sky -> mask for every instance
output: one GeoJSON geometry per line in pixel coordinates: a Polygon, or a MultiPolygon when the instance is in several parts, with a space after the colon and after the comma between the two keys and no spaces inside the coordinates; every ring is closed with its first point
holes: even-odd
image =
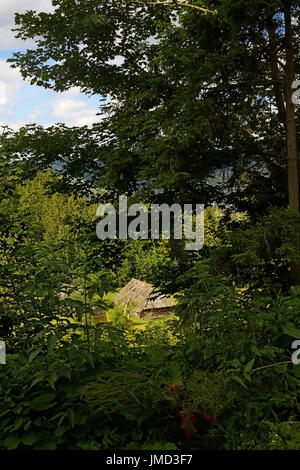
{"type": "Polygon", "coordinates": [[[4,125],[16,129],[28,124],[51,125],[57,123],[64,123],[69,126],[77,126],[90,125],[94,122],[98,122],[101,118],[97,114],[99,110],[99,99],[82,94],[77,87],[63,93],[59,93],[33,85],[23,80],[18,69],[12,69],[6,60],[12,56],[13,52],[22,51],[32,47],[33,43],[16,39],[11,30],[14,26],[14,16],[15,12],[22,13],[30,9],[48,12],[52,9],[51,0],[0,0],[0,127],[4,125]]]}

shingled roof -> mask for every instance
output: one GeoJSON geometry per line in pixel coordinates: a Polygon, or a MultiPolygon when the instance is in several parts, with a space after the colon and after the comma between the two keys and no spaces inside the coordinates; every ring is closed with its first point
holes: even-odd
{"type": "Polygon", "coordinates": [[[152,284],[132,278],[130,282],[123,287],[117,295],[113,299],[114,304],[120,304],[126,308],[131,303],[132,314],[140,316],[142,312],[157,311],[163,309],[165,310],[170,309],[176,305],[171,299],[156,291],[154,286],[152,284]]]}

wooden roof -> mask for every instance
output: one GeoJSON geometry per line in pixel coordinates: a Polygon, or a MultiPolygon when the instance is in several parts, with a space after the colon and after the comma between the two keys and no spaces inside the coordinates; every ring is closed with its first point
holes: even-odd
{"type": "Polygon", "coordinates": [[[126,308],[131,302],[132,313],[137,314],[145,310],[149,310],[162,309],[170,308],[175,306],[175,304],[172,300],[158,292],[157,292],[152,284],[132,278],[130,282],[123,287],[120,291],[113,299],[113,303],[122,305],[126,308]]]}

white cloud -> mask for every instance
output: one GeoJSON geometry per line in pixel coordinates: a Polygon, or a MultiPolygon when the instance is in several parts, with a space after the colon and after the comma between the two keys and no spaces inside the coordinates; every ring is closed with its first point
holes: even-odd
{"type": "Polygon", "coordinates": [[[123,65],[125,59],[123,59],[125,58],[121,56],[117,56],[112,60],[107,61],[107,63],[111,65],[115,65],[119,66],[123,65]]]}
{"type": "Polygon", "coordinates": [[[4,128],[6,127],[15,131],[17,131],[22,127],[27,126],[25,125],[29,123],[28,122],[24,120],[11,121],[3,120],[1,118],[0,123],[0,134],[3,127],[4,128]]]}
{"type": "Polygon", "coordinates": [[[80,87],[73,87],[63,93],[64,96],[67,97],[71,97],[80,96],[81,92],[81,91],[80,87]]]}
{"type": "Polygon", "coordinates": [[[27,47],[28,43],[14,37],[15,33],[10,30],[15,27],[14,18],[14,13],[23,13],[28,10],[33,10],[49,12],[49,11],[53,10],[51,0],[0,0],[0,39],[1,49],[10,48],[22,48],[27,47]]]}
{"type": "Polygon", "coordinates": [[[79,126],[90,125],[101,120],[101,116],[96,116],[100,109],[89,107],[86,102],[81,101],[71,98],[70,91],[69,91],[56,98],[51,102],[50,107],[52,107],[52,115],[56,123],[57,122],[63,122],[70,126],[79,126]]]}
{"type": "Polygon", "coordinates": [[[80,126],[91,125],[101,120],[103,116],[98,116],[99,108],[95,99],[91,101],[80,92],[80,88],[75,87],[63,93],[58,93],[51,91],[47,91],[48,99],[41,103],[37,100],[35,105],[31,106],[26,117],[18,120],[18,110],[25,110],[22,104],[22,87],[24,83],[17,69],[11,69],[5,61],[0,60],[0,127],[5,125],[13,129],[17,129],[27,124],[31,124],[35,123],[47,126],[57,123],[64,123],[69,126],[80,126]],[[18,109],[13,109],[16,103],[18,109]]]}
{"type": "Polygon", "coordinates": [[[11,115],[13,107],[17,99],[18,92],[24,83],[18,70],[10,68],[9,64],[2,60],[0,60],[0,114],[5,115],[11,115]]]}
{"type": "MultiPolygon", "coordinates": [[[[16,129],[26,124],[33,123],[45,125],[51,125],[57,122],[62,122],[70,126],[77,126],[90,125],[101,120],[101,116],[96,116],[99,111],[96,100],[83,99],[80,88],[75,87],[63,93],[56,93],[49,90],[44,90],[46,100],[41,98],[41,88],[36,92],[37,100],[28,101],[28,94],[24,102],[22,98],[22,88],[25,84],[18,69],[12,69],[6,61],[0,59],[0,125],[7,125],[12,128],[16,129]]],[[[0,0],[0,51],[9,48],[17,50],[23,48],[35,46],[33,41],[23,41],[14,38],[14,34],[11,30],[14,26],[14,13],[23,13],[29,9],[48,12],[53,9],[51,0],[0,0]]],[[[34,85],[32,95],[35,96],[35,87],[34,85]]],[[[122,58],[116,58],[118,62],[122,58]]]]}

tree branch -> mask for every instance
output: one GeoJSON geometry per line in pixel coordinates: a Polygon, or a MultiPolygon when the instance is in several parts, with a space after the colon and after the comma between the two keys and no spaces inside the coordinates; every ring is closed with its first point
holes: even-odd
{"type": "Polygon", "coordinates": [[[188,0],[181,0],[179,1],[158,1],[148,2],[136,1],[135,3],[145,4],[152,5],[165,5],[173,7],[179,7],[177,6],[187,7],[198,10],[203,12],[217,15],[219,13],[216,11],[207,9],[193,4],[187,3],[188,0]]]}

